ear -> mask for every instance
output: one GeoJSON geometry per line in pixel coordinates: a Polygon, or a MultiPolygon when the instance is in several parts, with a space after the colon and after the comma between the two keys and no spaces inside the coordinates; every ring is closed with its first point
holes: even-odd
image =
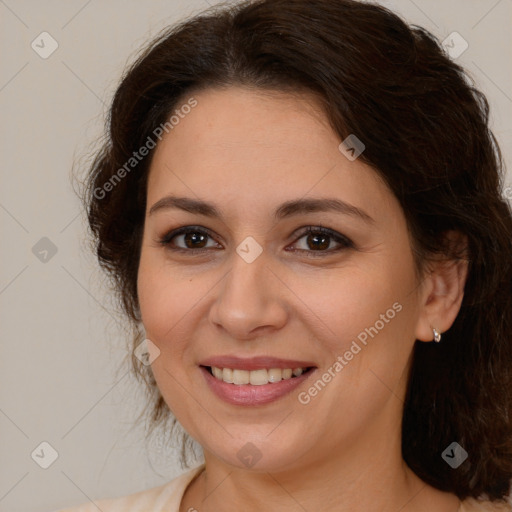
{"type": "Polygon", "coordinates": [[[420,311],[415,334],[417,339],[421,341],[434,341],[433,327],[441,334],[450,328],[458,315],[463,298],[468,269],[467,248],[467,237],[460,232],[448,231],[445,235],[449,247],[461,258],[446,259],[436,258],[429,260],[420,289],[420,301],[419,305],[420,311]]]}

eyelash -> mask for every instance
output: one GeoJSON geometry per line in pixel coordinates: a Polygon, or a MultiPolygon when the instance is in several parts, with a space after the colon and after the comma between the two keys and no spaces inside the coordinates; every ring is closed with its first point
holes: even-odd
{"type": "MultiPolygon", "coordinates": [[[[342,246],[340,248],[332,250],[316,251],[301,249],[295,249],[291,252],[301,252],[306,253],[307,257],[314,258],[318,258],[330,254],[339,252],[344,249],[355,248],[354,243],[347,237],[330,229],[319,226],[308,226],[298,237],[294,243],[309,234],[316,234],[325,235],[331,238],[342,246]]],[[[174,252],[201,254],[213,248],[186,249],[177,247],[171,247],[171,243],[172,239],[180,235],[190,233],[199,233],[207,236],[213,239],[212,235],[208,229],[197,226],[184,226],[170,232],[158,241],[161,245],[174,252]]]]}

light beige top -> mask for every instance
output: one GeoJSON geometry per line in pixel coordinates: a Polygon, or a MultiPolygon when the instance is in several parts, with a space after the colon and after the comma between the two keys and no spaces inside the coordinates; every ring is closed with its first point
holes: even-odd
{"type": "MultiPolygon", "coordinates": [[[[100,511],[105,512],[179,512],[181,500],[188,485],[205,468],[203,464],[186,472],[164,485],[118,498],[99,500],[94,504],[90,502],[76,507],[58,510],[54,512],[96,512],[100,511]]],[[[512,505],[504,505],[468,499],[463,502],[459,512],[512,512],[512,505]]]]}

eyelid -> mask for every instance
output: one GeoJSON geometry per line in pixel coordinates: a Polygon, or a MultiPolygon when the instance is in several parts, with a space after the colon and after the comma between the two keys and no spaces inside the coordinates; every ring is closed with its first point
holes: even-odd
{"type": "Polygon", "coordinates": [[[311,258],[327,257],[329,255],[336,254],[347,249],[355,249],[356,247],[353,241],[345,235],[334,230],[320,225],[311,225],[304,228],[300,228],[294,232],[294,243],[296,243],[305,236],[311,233],[316,234],[318,233],[326,235],[332,239],[342,247],[323,251],[317,251],[302,249],[293,249],[289,252],[300,252],[311,258]]]}
{"type": "Polygon", "coordinates": [[[216,239],[212,231],[202,226],[194,225],[185,225],[167,232],[159,241],[164,245],[169,244],[171,239],[182,234],[195,231],[201,233],[206,234],[213,239],[216,239]]]}
{"type": "MultiPolygon", "coordinates": [[[[320,233],[328,236],[341,246],[340,248],[321,251],[315,251],[303,249],[292,249],[287,252],[299,252],[315,258],[336,253],[344,249],[355,248],[354,242],[345,235],[326,227],[319,225],[311,225],[299,228],[292,233],[289,237],[294,237],[293,242],[294,244],[303,237],[311,233],[315,234],[320,233]]],[[[171,247],[171,240],[176,237],[191,232],[195,232],[202,233],[218,243],[216,237],[211,230],[202,226],[192,225],[185,225],[170,231],[158,240],[159,243],[169,250],[178,252],[194,254],[200,254],[213,248],[208,247],[193,249],[189,249],[178,247],[171,247]]]]}
{"type": "Polygon", "coordinates": [[[216,237],[210,229],[201,226],[193,225],[185,225],[167,232],[164,236],[158,239],[157,242],[167,250],[175,252],[188,253],[191,255],[197,254],[198,255],[213,248],[214,247],[209,247],[193,249],[188,249],[180,247],[171,247],[171,240],[176,237],[186,234],[189,232],[197,232],[208,236],[209,238],[217,243],[216,237]]]}

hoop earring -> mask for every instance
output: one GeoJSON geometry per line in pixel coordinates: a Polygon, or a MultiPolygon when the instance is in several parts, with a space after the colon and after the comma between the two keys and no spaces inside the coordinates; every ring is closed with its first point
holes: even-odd
{"type": "Polygon", "coordinates": [[[438,343],[441,341],[441,334],[434,328],[433,327],[434,340],[437,344],[438,343]]]}

